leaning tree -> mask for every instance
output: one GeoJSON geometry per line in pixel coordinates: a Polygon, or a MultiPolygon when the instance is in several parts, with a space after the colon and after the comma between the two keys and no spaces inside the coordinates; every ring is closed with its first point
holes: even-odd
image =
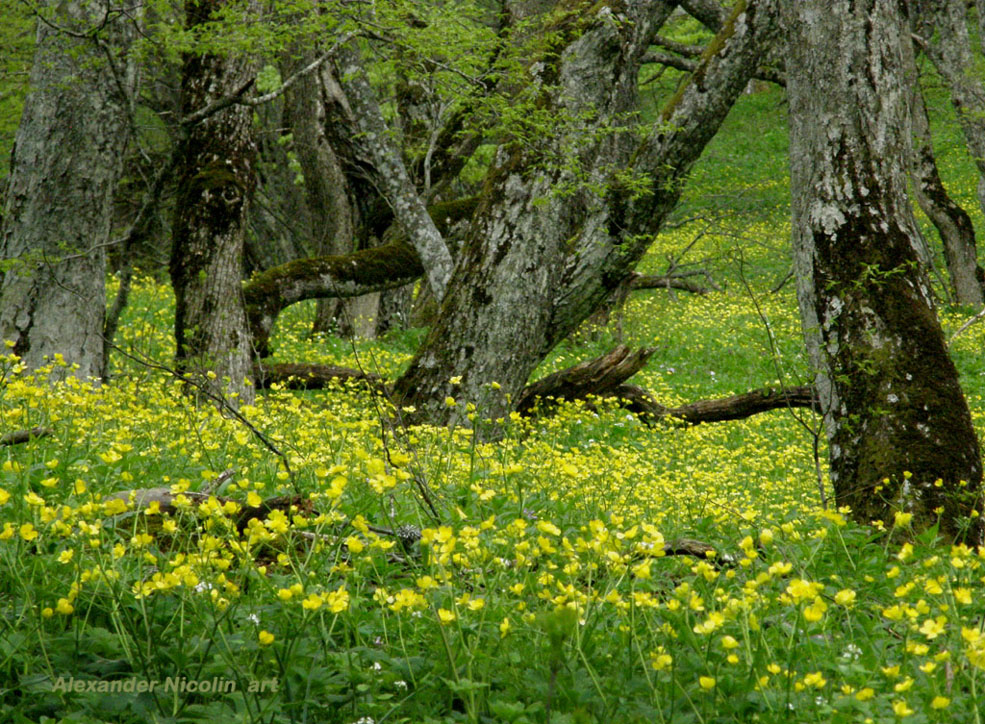
{"type": "Polygon", "coordinates": [[[809,351],[817,370],[816,384],[825,417],[830,454],[830,476],[839,505],[849,505],[859,521],[880,520],[892,525],[895,512],[912,513],[920,528],[939,523],[945,535],[982,543],[981,506],[982,467],[978,441],[935,310],[906,187],[910,132],[909,87],[904,75],[908,27],[897,0],[787,0],[785,13],[790,121],[794,243],[800,309],[809,351]]]}

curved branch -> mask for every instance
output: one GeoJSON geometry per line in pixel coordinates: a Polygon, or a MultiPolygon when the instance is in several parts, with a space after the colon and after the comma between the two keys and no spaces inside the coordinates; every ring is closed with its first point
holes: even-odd
{"type": "Polygon", "coordinates": [[[243,288],[248,321],[257,353],[262,357],[269,354],[269,337],[278,316],[284,308],[301,301],[322,298],[348,298],[399,287],[415,281],[425,273],[416,251],[403,238],[387,245],[358,251],[347,255],[322,257],[298,260],[267,270],[253,277],[243,288]]]}

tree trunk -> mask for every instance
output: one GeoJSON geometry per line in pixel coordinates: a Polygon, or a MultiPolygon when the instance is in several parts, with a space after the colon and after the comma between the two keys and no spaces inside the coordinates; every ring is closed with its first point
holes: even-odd
{"type": "Polygon", "coordinates": [[[929,18],[927,25],[937,28],[933,40],[926,38],[923,48],[947,84],[955,111],[967,144],[979,173],[977,193],[980,206],[985,212],[985,90],[972,55],[971,43],[967,25],[968,20],[967,5],[964,0],[911,0],[911,11],[919,12],[929,18]]]}
{"type": "MultiPolygon", "coordinates": [[[[304,177],[305,199],[312,222],[313,253],[318,256],[341,255],[354,251],[357,238],[357,206],[350,198],[351,190],[343,172],[341,164],[332,147],[326,133],[326,106],[331,80],[329,69],[324,65],[318,72],[301,79],[285,97],[285,120],[293,135],[293,146],[304,177]]],[[[351,311],[342,311],[347,302],[334,299],[318,299],[312,332],[328,332],[339,323],[338,316],[353,316],[351,311]]],[[[305,54],[297,65],[302,67],[314,59],[314,53],[305,54]]]]}
{"type": "Polygon", "coordinates": [[[106,245],[110,240],[113,198],[128,134],[127,116],[135,85],[134,68],[126,54],[133,35],[131,21],[112,14],[109,0],[45,2],[40,10],[51,23],[90,37],[84,40],[60,33],[44,22],[38,23],[37,42],[30,82],[32,90],[26,100],[16,139],[6,204],[0,254],[9,263],[0,291],[0,337],[13,343],[13,351],[33,370],[60,354],[71,367],[56,367],[51,374],[55,380],[72,374],[84,379],[100,376],[103,368],[103,325],[105,306],[106,245]]]}
{"type": "Polygon", "coordinates": [[[933,149],[928,115],[922,91],[918,79],[914,78],[911,85],[911,106],[914,149],[911,174],[916,199],[921,208],[934,225],[940,235],[951,289],[958,304],[973,306],[979,309],[985,302],[985,272],[978,263],[974,227],[970,217],[948,194],[940,178],[933,149]]]}
{"type": "Polygon", "coordinates": [[[630,274],[680,195],[683,179],[758,65],[763,43],[775,27],[775,6],[771,1],[740,3],[692,80],[668,106],[665,118],[653,129],[634,128],[629,120],[638,108],[637,77],[642,55],[675,4],[649,1],[589,13],[594,3],[577,3],[543,30],[554,39],[548,57],[531,65],[538,113],[551,112],[559,123],[536,147],[524,142],[505,143],[500,149],[435,323],[403,376],[394,385],[398,404],[416,408],[411,420],[441,423],[456,420],[468,401],[479,406],[483,417],[494,420],[508,414],[535,366],[630,274]],[[579,171],[589,174],[590,183],[582,183],[579,171]],[[455,407],[445,404],[447,396],[457,398],[455,407]],[[633,175],[646,172],[645,181],[633,175]]]}
{"type": "Polygon", "coordinates": [[[787,0],[787,60],[790,115],[794,245],[800,307],[808,348],[817,371],[817,387],[829,439],[831,479],[838,504],[850,506],[857,521],[879,520],[891,526],[898,510],[914,514],[914,524],[923,529],[939,521],[944,535],[981,543],[981,518],[967,519],[972,510],[980,509],[982,469],[978,441],[935,311],[925,270],[920,261],[916,229],[906,192],[910,132],[909,91],[904,73],[904,21],[896,0],[787,0]]]}
{"type": "MultiPolygon", "coordinates": [[[[219,112],[189,129],[180,146],[170,272],[176,298],[175,330],[177,368],[202,380],[211,393],[225,396],[232,405],[253,403],[252,353],[241,289],[241,263],[248,202],[255,185],[256,148],[252,135],[252,108],[233,106],[219,112]]],[[[186,116],[223,96],[241,89],[257,71],[251,59],[207,54],[185,56],[182,73],[182,113],[186,116]]],[[[221,9],[226,0],[187,0],[186,15],[189,28],[208,22],[213,12],[221,9]]]]}

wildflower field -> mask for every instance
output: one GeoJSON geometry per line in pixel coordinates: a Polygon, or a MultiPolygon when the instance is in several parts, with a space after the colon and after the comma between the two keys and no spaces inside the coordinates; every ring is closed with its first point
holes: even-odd
{"type": "MultiPolygon", "coordinates": [[[[97,387],[71,381],[54,386],[20,369],[13,355],[0,361],[0,429],[41,428],[50,434],[0,448],[0,720],[15,722],[573,722],[981,722],[985,684],[985,553],[913,533],[902,511],[892,531],[857,525],[830,502],[822,431],[809,411],[774,411],[741,421],[693,426],[667,422],[649,425],[608,402],[570,404],[551,415],[506,420],[501,441],[481,443],[465,428],[389,432],[387,401],[358,388],[305,392],[271,389],[237,419],[193,403],[168,373],[144,363],[169,364],[172,302],[167,286],[148,277],[137,284],[121,330],[113,383],[97,387]]],[[[780,143],[786,131],[755,132],[757,115],[776,114],[777,93],[748,98],[697,172],[681,216],[694,213],[699,201],[752,210],[704,227],[697,221],[661,236],[646,263],[657,272],[683,248],[725,288],[705,296],[636,291],[625,308],[622,330],[626,344],[658,348],[647,367],[632,379],[668,405],[808,381],[792,282],[775,290],[788,268],[784,160],[759,146],[760,162],[729,167],[742,143],[780,143]]],[[[283,315],[274,340],[279,361],[331,362],[396,377],[410,356],[422,330],[403,331],[372,343],[308,337],[314,307],[300,304],[283,315]]],[[[975,325],[952,341],[978,433],[985,433],[985,325],[975,325]]],[[[615,344],[611,330],[582,332],[556,350],[537,376],[595,356],[615,344]]],[[[944,307],[941,316],[950,335],[970,313],[944,307]]],[[[953,170],[958,199],[974,199],[973,183],[953,170]]]]}

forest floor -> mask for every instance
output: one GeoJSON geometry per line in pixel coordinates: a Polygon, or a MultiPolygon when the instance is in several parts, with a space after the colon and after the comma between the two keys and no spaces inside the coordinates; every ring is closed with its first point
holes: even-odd
{"type": "MultiPolygon", "coordinates": [[[[168,375],[117,356],[116,381],[99,389],[24,376],[9,357],[1,364],[0,423],[4,431],[44,426],[51,434],[0,449],[0,718],[6,721],[621,722],[981,721],[985,655],[984,554],[910,534],[905,513],[890,532],[852,523],[832,505],[824,477],[826,450],[818,420],[806,410],[769,412],[741,421],[705,425],[647,424],[610,403],[567,405],[554,416],[511,420],[500,443],[480,443],[465,429],[417,429],[409,437],[384,434],[385,403],[358,389],[300,393],[273,389],[242,411],[250,425],[192,405],[168,375]],[[133,509],[112,493],[161,488],[133,509]],[[711,547],[705,558],[677,554],[700,549],[693,540],[711,547]]],[[[696,169],[672,230],[660,236],[641,271],[705,270],[723,290],[701,296],[657,290],[633,292],[618,328],[586,329],[554,350],[537,377],[597,355],[619,343],[657,348],[647,366],[632,379],[668,405],[808,381],[790,267],[785,109],[778,91],[745,96],[696,169]]],[[[274,339],[277,360],[333,363],[396,377],[423,333],[405,330],[373,342],[308,337],[314,305],[298,305],[283,314],[274,339]]],[[[138,283],[121,327],[119,345],[137,357],[167,364],[172,350],[170,291],[149,278],[138,283]]],[[[985,434],[984,324],[971,327],[951,344],[977,428],[985,434]]],[[[936,128],[945,180],[965,209],[974,210],[974,172],[959,160],[960,138],[939,102],[936,128]]],[[[972,313],[941,305],[948,336],[972,313]]]]}

